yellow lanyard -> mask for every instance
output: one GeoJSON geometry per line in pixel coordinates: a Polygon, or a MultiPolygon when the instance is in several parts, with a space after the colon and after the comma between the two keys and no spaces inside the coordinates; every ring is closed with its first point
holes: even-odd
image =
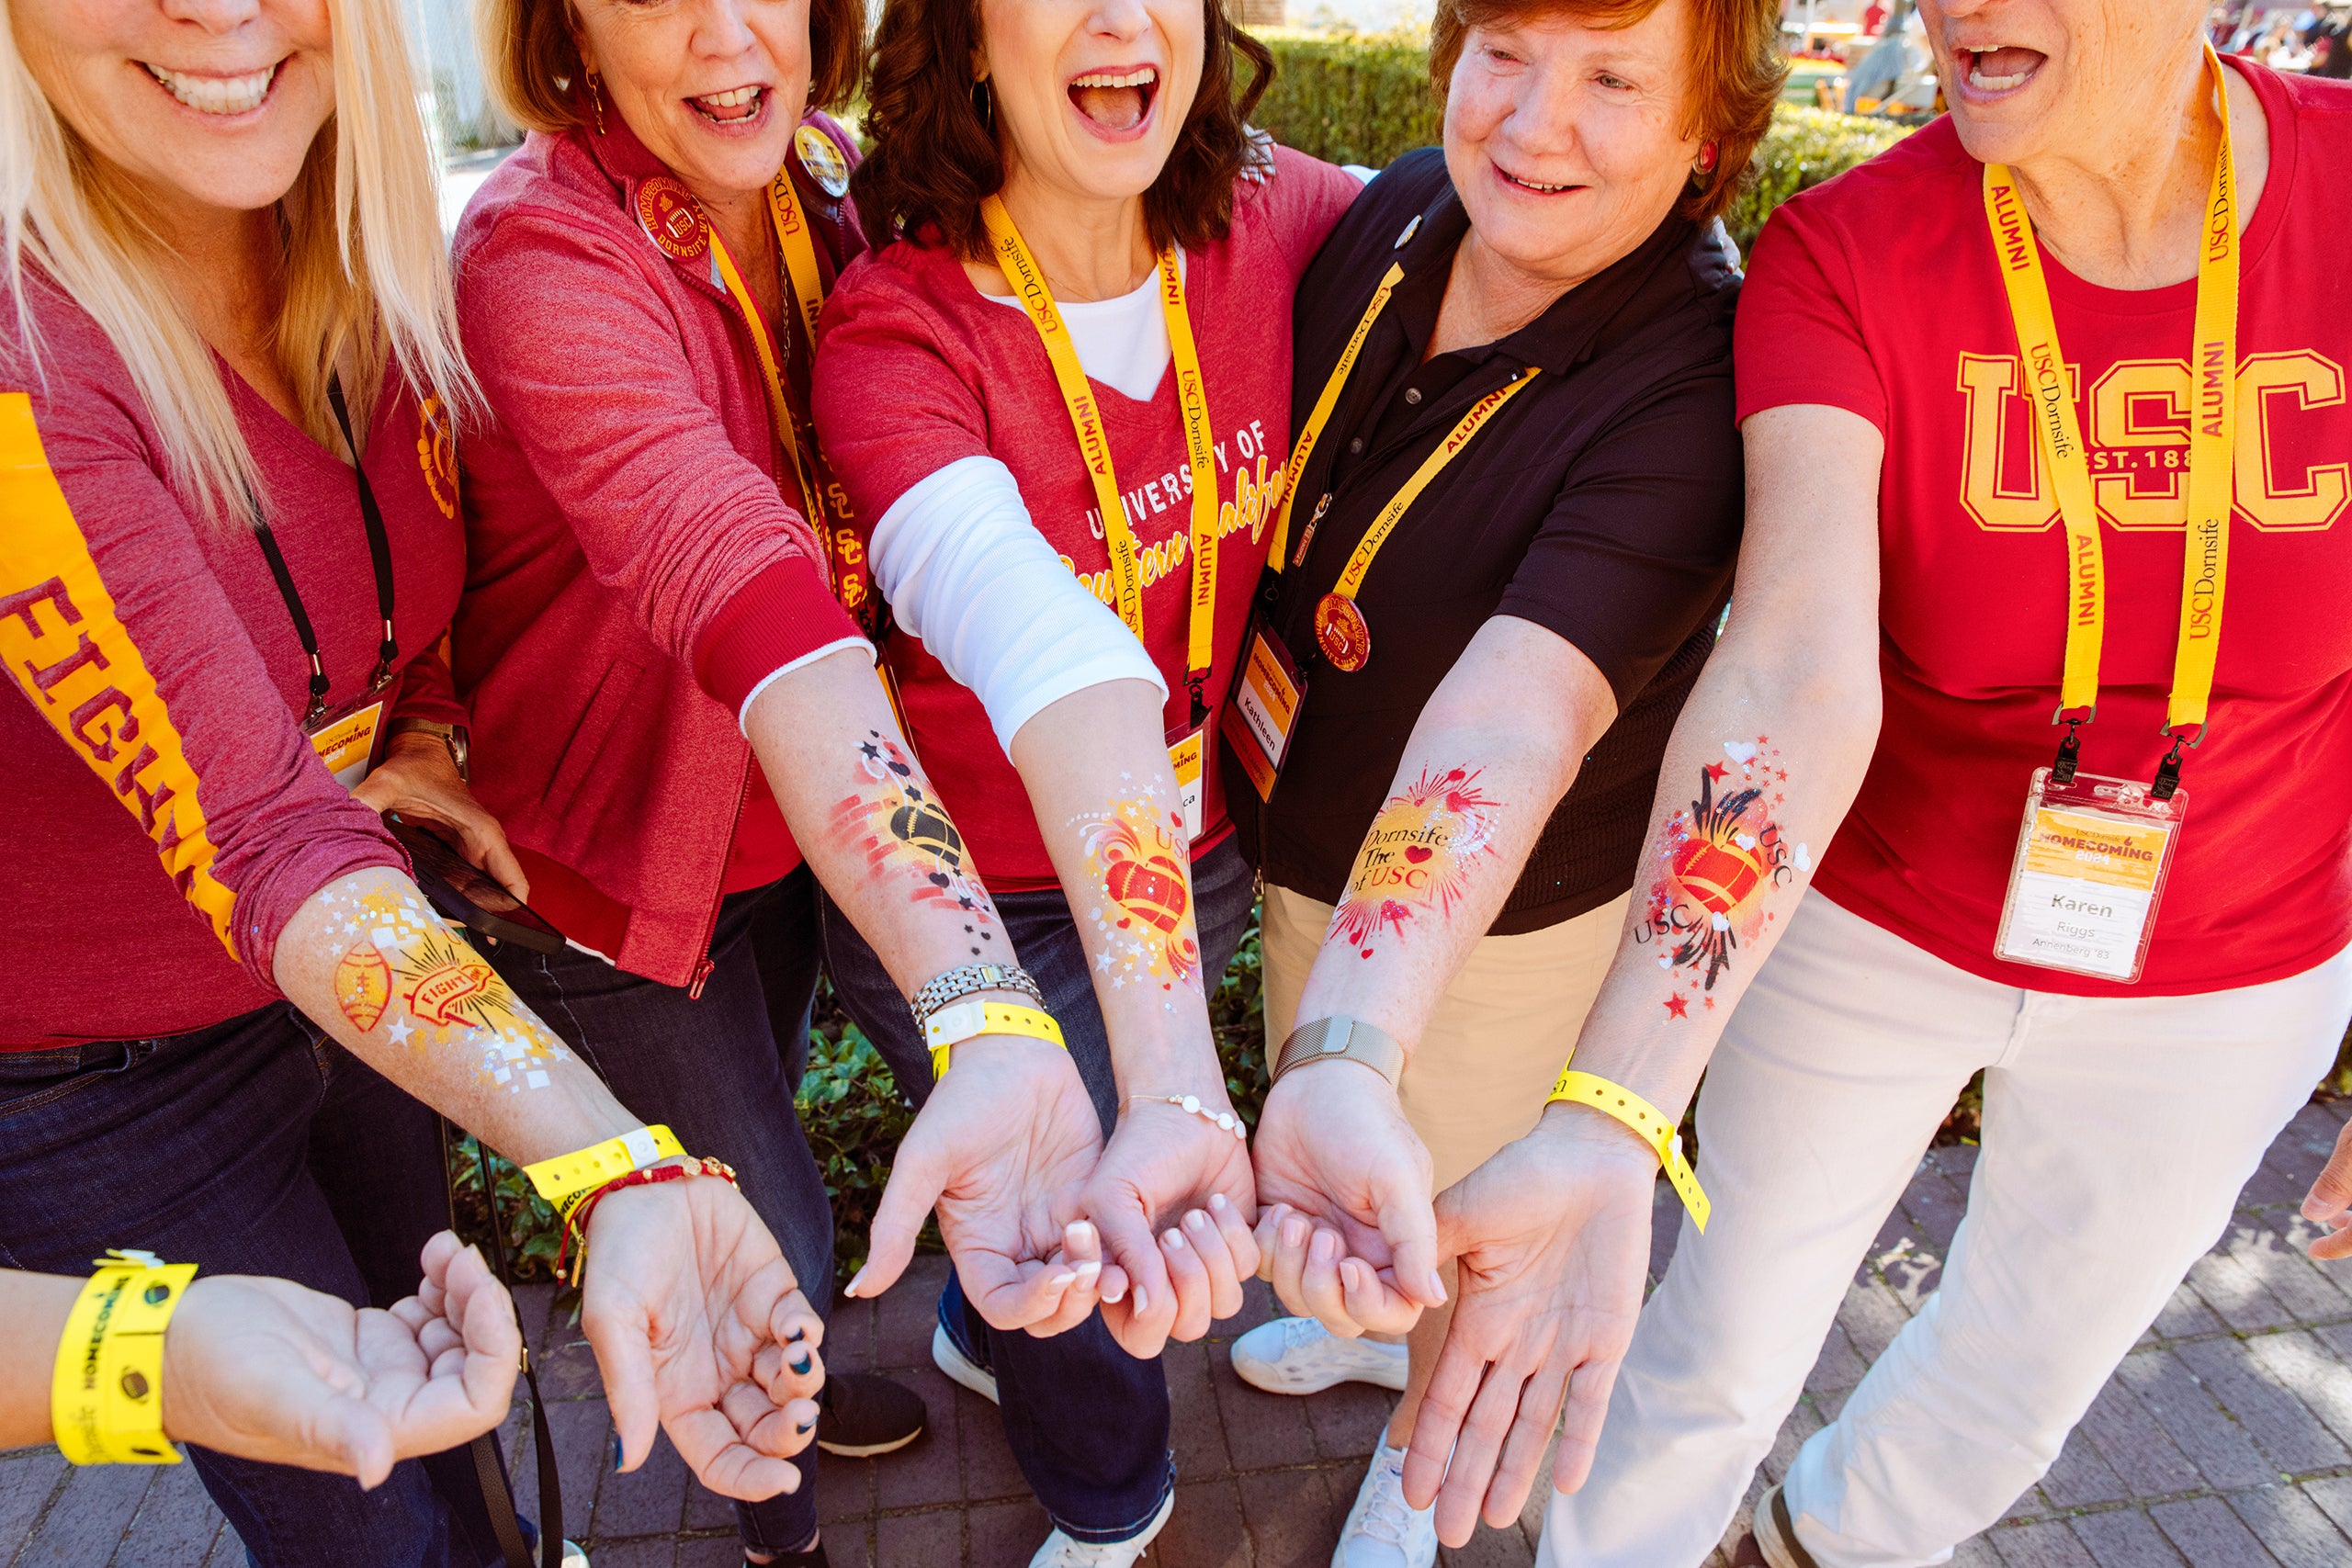
{"type": "MultiPolygon", "coordinates": [[[[1046,279],[999,197],[991,195],[981,204],[993,254],[1044,344],[1074,429],[1102,512],[1119,615],[1139,641],[1145,635],[1138,548],[1119,494],[1108,434],[1091,385],[1046,279]]],[[[1204,716],[1202,690],[1213,665],[1218,542],[1218,485],[1204,386],[1173,247],[1159,256],[1160,299],[1173,360],[1192,483],[1190,547],[1193,563],[1186,678],[1193,694],[1195,724],[1204,716]]]]}
{"type": "Polygon", "coordinates": [[[1277,576],[1283,570],[1292,511],[1299,479],[1374,326],[1404,275],[1401,264],[1392,263],[1377,286],[1370,302],[1323,388],[1299,435],[1283,474],[1283,492],[1272,536],[1267,568],[1277,576]]]}
{"type": "MultiPolygon", "coordinates": [[[[834,544],[820,487],[812,479],[813,461],[804,457],[803,442],[792,408],[778,351],[736,265],[713,224],[708,231],[712,253],[728,289],[744,321],[763,370],[773,428],[792,466],[810,525],[823,547],[830,581],[839,583],[834,544]]],[[[811,232],[786,173],[780,168],[769,188],[770,215],[784,261],[788,294],[801,316],[812,346],[824,298],[811,232]]]]}
{"type": "MultiPolygon", "coordinates": [[[[2174,674],[2163,732],[2176,743],[2165,766],[2177,780],[2179,747],[2201,741],[2216,666],[2226,577],[2236,433],[2236,338],[2239,301],[2240,243],[2235,220],[2236,192],[2225,71],[2210,44],[2205,51],[2222,127],[2200,252],[2195,319],[2194,387],[2182,598],[2174,674]],[[2176,733],[2195,726],[2195,739],[2176,733]]],[[[2077,709],[2095,712],[2105,615],[2105,581],[2098,517],[2086,453],[2032,223],[2007,165],[1987,164],[1983,180],[1985,209],[2020,345],[2041,449],[2052,471],[2068,538],[2069,607],[2060,716],[2077,709]]]]}

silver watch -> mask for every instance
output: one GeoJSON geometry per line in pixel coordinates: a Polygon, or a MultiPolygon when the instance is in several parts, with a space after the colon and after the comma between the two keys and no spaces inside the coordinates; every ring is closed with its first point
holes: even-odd
{"type": "Polygon", "coordinates": [[[1342,1017],[1329,1017],[1301,1025],[1287,1037],[1272,1066],[1271,1078],[1274,1083],[1300,1066],[1321,1060],[1348,1060],[1363,1065],[1380,1074],[1393,1088],[1400,1079],[1406,1058],[1402,1045],[1385,1032],[1362,1021],[1342,1017]]]}
{"type": "Polygon", "coordinates": [[[1035,979],[1020,967],[989,963],[966,964],[936,976],[919,989],[909,1004],[919,1031],[933,1013],[967,996],[988,990],[1012,990],[1024,993],[1042,1008],[1042,992],[1035,979]]]}

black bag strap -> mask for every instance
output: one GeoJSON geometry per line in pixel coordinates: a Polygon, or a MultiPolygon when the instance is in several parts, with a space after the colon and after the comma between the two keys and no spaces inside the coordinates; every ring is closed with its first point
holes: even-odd
{"type": "MultiPolygon", "coordinates": [[[[538,1483],[540,1561],[537,1563],[524,1535],[512,1491],[497,1450],[495,1431],[474,1438],[469,1448],[494,1536],[507,1568],[560,1568],[563,1547],[562,1498],[550,1426],[527,1344],[523,1352],[522,1370],[532,1403],[536,1471],[538,1483]]],[[[491,1259],[495,1278],[512,1291],[495,1189],[487,1151],[476,1139],[477,1166],[490,1218],[491,1259]]],[[[450,1124],[443,1118],[439,1125],[446,1169],[448,1163],[450,1124]]]]}

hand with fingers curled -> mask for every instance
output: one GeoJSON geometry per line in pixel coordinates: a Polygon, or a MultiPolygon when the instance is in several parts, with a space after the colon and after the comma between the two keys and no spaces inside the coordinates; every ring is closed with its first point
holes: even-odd
{"type": "Polygon", "coordinates": [[[1102,1146],[1096,1113],[1067,1050],[1027,1036],[989,1034],[961,1043],[898,1151],[872,1229],[869,1260],[844,1290],[851,1297],[874,1298],[893,1284],[910,1261],[925,1216],[934,1210],[967,1301],[993,1327],[1050,1337],[1078,1325],[1092,1312],[1104,1290],[1121,1288],[1125,1275],[1104,1267],[1095,1229],[1080,1217],[1080,1192],[1096,1168],[1102,1146]]]}
{"type": "Polygon", "coordinates": [[[598,1363],[621,1445],[620,1470],[633,1470],[648,1458],[658,1426],[703,1484],[725,1496],[753,1502],[798,1488],[801,1471],[788,1461],[812,1440],[824,1371],[820,1355],[824,1327],[767,1229],[733,1184],[698,1178],[613,1190],[598,1202],[589,1221],[582,1314],[583,1329],[598,1363]]]}
{"type": "Polygon", "coordinates": [[[1242,1285],[1260,1267],[1252,1228],[1256,1211],[1250,1163],[1245,1142],[1213,1118],[1232,1115],[1221,1081],[1204,1085],[1157,1084],[1125,1100],[1118,1124],[1083,1194],[1083,1209],[1098,1228],[1108,1255],[1102,1308],[1106,1326],[1122,1348],[1140,1359],[1158,1356],[1169,1338],[1193,1341],[1206,1335],[1213,1321],[1236,1314],[1243,1305],[1242,1285]],[[1189,1096],[1199,1112],[1155,1097],[1164,1091],[1180,1101],[1189,1096]]]}
{"type": "Polygon", "coordinates": [[[460,775],[445,743],[429,736],[412,732],[394,736],[387,744],[385,758],[353,789],[354,797],[381,813],[397,813],[408,820],[439,828],[469,863],[502,885],[517,901],[527,901],[529,885],[500,822],[475,799],[460,775]]]}
{"type": "Polygon", "coordinates": [[[1429,1153],[1402,1113],[1395,1089],[1381,1074],[1354,1062],[1337,1061],[1303,1066],[1286,1073],[1270,1092],[1255,1142],[1254,1157],[1261,1207],[1257,1238],[1264,1273],[1286,1309],[1317,1317],[1333,1334],[1403,1333],[1428,1309],[1446,1301],[1430,1195],[1431,1168],[1429,1153]]]}
{"type": "Polygon", "coordinates": [[[1588,1107],[1554,1104],[1532,1132],[1499,1150],[1436,1199],[1437,1241],[1457,1265],[1457,1297],[1440,1358],[1416,1418],[1404,1472],[1406,1499],[1416,1508],[1434,1506],[1438,1539],[1456,1548],[1468,1542],[1479,1517],[1500,1529],[1518,1519],[1556,1426],[1560,1433],[1552,1478],[1559,1492],[1576,1492],[1589,1473],[1611,1389],[1633,1335],[1648,1264],[1657,1157],[1638,1137],[1588,1107]]]}
{"type": "Polygon", "coordinates": [[[2309,1255],[2317,1259],[2331,1260],[2352,1258],[2352,1124],[2340,1132],[2329,1160],[2313,1182],[2300,1210],[2306,1220],[2324,1227],[2324,1233],[2310,1244],[2309,1255]]]}

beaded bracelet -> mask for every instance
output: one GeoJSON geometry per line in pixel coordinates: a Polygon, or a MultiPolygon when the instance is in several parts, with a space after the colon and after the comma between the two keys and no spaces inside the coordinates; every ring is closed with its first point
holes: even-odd
{"type": "Polygon", "coordinates": [[[718,1177],[741,1189],[736,1174],[730,1167],[714,1157],[690,1158],[684,1164],[658,1166],[625,1173],[584,1193],[565,1216],[556,1265],[557,1274],[577,1288],[585,1267],[587,1224],[595,1208],[608,1194],[625,1188],[654,1184],[697,1176],[718,1177]],[[571,1267],[566,1270],[567,1258],[571,1267]]]}
{"type": "Polygon", "coordinates": [[[1139,1094],[1129,1097],[1128,1103],[1157,1102],[1175,1105],[1188,1114],[1197,1115],[1212,1122],[1221,1130],[1229,1132],[1238,1140],[1246,1142],[1248,1134],[1246,1127],[1237,1114],[1229,1111],[1217,1111],[1208,1109],[1196,1095],[1181,1096],[1139,1094]]]}

